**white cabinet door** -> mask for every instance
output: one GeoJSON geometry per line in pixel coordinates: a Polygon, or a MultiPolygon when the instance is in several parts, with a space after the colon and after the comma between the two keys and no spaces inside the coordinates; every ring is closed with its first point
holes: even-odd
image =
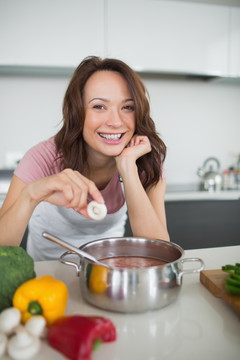
{"type": "Polygon", "coordinates": [[[231,13],[230,20],[231,18],[230,35],[230,60],[229,75],[231,76],[240,77],[240,8],[231,8],[231,13]]]}
{"type": "Polygon", "coordinates": [[[104,0],[0,0],[0,64],[15,65],[58,66],[76,66],[85,57],[91,55],[104,55],[104,0]]]}
{"type": "Polygon", "coordinates": [[[108,0],[108,11],[107,46],[108,56],[118,57],[126,61],[136,70],[201,74],[226,75],[228,68],[228,34],[229,12],[228,7],[191,3],[169,1],[153,0],[108,0]]]}

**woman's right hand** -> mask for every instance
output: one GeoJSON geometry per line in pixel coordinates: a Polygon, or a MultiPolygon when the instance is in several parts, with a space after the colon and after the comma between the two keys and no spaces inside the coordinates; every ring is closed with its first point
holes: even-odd
{"type": "Polygon", "coordinates": [[[87,198],[89,193],[93,199],[99,203],[104,203],[104,200],[100,192],[97,188],[94,182],[90,180],[76,171],[70,169],[66,169],[61,172],[55,175],[50,176],[29,184],[28,189],[30,196],[32,200],[38,203],[42,201],[46,201],[57,206],[63,206],[67,208],[71,208],[85,216],[89,217],[87,214],[87,198]]]}
{"type": "Polygon", "coordinates": [[[78,172],[70,169],[66,169],[58,174],[43,178],[34,182],[27,184],[14,175],[4,202],[0,210],[0,245],[9,245],[18,246],[21,241],[27,225],[32,214],[35,208],[40,202],[45,201],[57,206],[63,206],[73,209],[88,218],[90,218],[87,212],[87,202],[88,194],[99,203],[104,203],[102,196],[93,181],[89,180],[78,172]]]}

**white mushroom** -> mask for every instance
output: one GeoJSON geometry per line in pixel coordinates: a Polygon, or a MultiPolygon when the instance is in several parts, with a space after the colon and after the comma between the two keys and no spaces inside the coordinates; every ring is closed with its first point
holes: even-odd
{"type": "Polygon", "coordinates": [[[7,336],[3,333],[0,332],[0,357],[3,356],[6,350],[7,344],[7,336]]]}
{"type": "Polygon", "coordinates": [[[14,307],[10,307],[2,311],[0,315],[0,332],[2,332],[6,334],[9,334],[14,331],[15,328],[19,325],[21,318],[21,313],[18,309],[14,307]]]}
{"type": "Polygon", "coordinates": [[[41,342],[39,338],[32,335],[29,332],[22,328],[20,328],[14,336],[9,339],[7,347],[8,353],[8,354],[12,359],[17,360],[27,360],[33,358],[38,352],[40,348],[41,344],[41,342]]]}
{"type": "Polygon", "coordinates": [[[95,201],[92,201],[88,204],[87,209],[88,214],[92,219],[96,220],[100,220],[104,219],[107,213],[107,209],[105,204],[101,204],[95,201]]]}
{"type": "Polygon", "coordinates": [[[33,316],[27,321],[25,325],[25,329],[32,335],[38,337],[44,337],[46,332],[46,320],[43,316],[39,315],[34,315],[36,316],[33,316]]]}

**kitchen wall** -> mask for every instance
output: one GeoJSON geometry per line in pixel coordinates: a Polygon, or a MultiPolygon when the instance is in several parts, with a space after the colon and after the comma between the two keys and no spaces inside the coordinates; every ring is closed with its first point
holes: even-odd
{"type": "MultiPolygon", "coordinates": [[[[240,152],[240,79],[223,79],[207,80],[178,78],[155,75],[141,75],[149,91],[152,110],[152,116],[160,133],[168,148],[166,163],[166,176],[169,184],[196,184],[200,180],[196,174],[197,169],[208,156],[215,156],[220,160],[222,169],[234,164],[236,160],[236,154],[240,152]]],[[[0,74],[0,168],[6,167],[9,154],[22,154],[29,148],[38,142],[55,134],[58,129],[62,117],[61,112],[62,100],[69,80],[68,76],[34,76],[6,75],[0,74]]],[[[239,6],[240,0],[213,0],[209,2],[215,3],[239,6]]],[[[207,2],[205,1],[190,0],[194,2],[207,2]]]]}
{"type": "Polygon", "coordinates": [[[201,166],[207,157],[213,156],[219,159],[223,169],[236,162],[236,154],[240,152],[240,83],[233,84],[215,81],[204,82],[200,81],[176,81],[146,80],[145,82],[150,90],[153,113],[153,117],[156,121],[157,127],[168,147],[168,153],[166,161],[166,170],[168,183],[196,183],[200,180],[196,174],[197,167],[201,166]]]}
{"type": "MultiPolygon", "coordinates": [[[[149,91],[152,110],[152,116],[156,123],[157,128],[167,145],[168,149],[166,164],[167,179],[169,184],[188,183],[198,183],[196,170],[208,156],[216,156],[220,161],[223,168],[232,164],[235,160],[233,153],[240,152],[240,83],[227,81],[213,80],[208,81],[175,79],[163,79],[151,76],[144,76],[143,79],[149,91]]],[[[36,143],[51,136],[58,130],[61,117],[62,99],[70,78],[62,77],[0,76],[0,117],[1,121],[0,142],[0,167],[5,167],[6,152],[24,152],[36,143]]]]}

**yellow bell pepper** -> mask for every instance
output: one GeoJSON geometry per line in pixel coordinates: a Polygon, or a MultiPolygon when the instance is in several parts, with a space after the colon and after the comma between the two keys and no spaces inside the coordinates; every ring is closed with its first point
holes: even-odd
{"type": "Polygon", "coordinates": [[[102,266],[94,265],[92,265],[91,271],[89,279],[89,287],[92,292],[97,293],[102,293],[106,290],[107,286],[107,279],[108,269],[102,266]]]}
{"type": "Polygon", "coordinates": [[[45,317],[48,326],[52,324],[56,319],[63,316],[66,307],[68,296],[68,291],[66,285],[62,281],[56,280],[54,277],[47,275],[40,277],[29,280],[25,282],[19,286],[14,294],[13,299],[13,306],[17,308],[21,311],[22,318],[22,322],[25,323],[31,317],[35,315],[41,315],[45,317]]]}

